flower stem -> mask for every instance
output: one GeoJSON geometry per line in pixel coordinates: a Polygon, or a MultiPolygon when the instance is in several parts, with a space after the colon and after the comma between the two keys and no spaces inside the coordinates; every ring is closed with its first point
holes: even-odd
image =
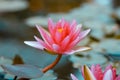
{"type": "Polygon", "coordinates": [[[44,73],[56,66],[56,65],[60,60],[62,56],[62,54],[59,54],[54,62],[51,64],[42,69],[43,74],[44,73]]]}

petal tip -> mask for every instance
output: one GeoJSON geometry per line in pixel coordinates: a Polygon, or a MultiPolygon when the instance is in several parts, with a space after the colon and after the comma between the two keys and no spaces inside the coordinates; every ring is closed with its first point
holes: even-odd
{"type": "Polygon", "coordinates": [[[83,71],[84,75],[85,80],[96,80],[95,76],[93,74],[90,70],[85,64],[83,67],[83,68],[84,73],[83,71]]]}
{"type": "Polygon", "coordinates": [[[50,18],[48,18],[48,22],[52,22],[54,21],[50,18]]]}
{"type": "Polygon", "coordinates": [[[89,33],[91,30],[92,29],[88,29],[87,32],[89,33]]]}
{"type": "Polygon", "coordinates": [[[35,40],[37,37],[35,34],[34,36],[35,40]]]}
{"type": "Polygon", "coordinates": [[[31,41],[24,41],[24,44],[31,45],[31,41]]]}
{"type": "Polygon", "coordinates": [[[35,25],[38,30],[42,28],[40,25],[35,25]]]}
{"type": "Polygon", "coordinates": [[[34,25],[38,28],[40,26],[36,24],[34,25]]]}
{"type": "Polygon", "coordinates": [[[70,75],[72,79],[73,80],[78,80],[74,74],[73,76],[72,72],[70,75]]]}
{"type": "Polygon", "coordinates": [[[24,41],[24,42],[26,45],[28,41],[24,41]]]}

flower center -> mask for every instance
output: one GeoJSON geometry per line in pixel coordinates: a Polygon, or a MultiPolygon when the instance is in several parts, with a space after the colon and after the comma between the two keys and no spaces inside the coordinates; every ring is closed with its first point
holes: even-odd
{"type": "Polygon", "coordinates": [[[61,33],[63,30],[64,29],[61,28],[57,29],[57,31],[61,33]]]}

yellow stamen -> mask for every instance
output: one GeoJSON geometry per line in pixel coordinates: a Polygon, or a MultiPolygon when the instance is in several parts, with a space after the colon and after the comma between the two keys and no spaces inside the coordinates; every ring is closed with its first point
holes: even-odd
{"type": "Polygon", "coordinates": [[[63,30],[64,29],[60,28],[56,30],[59,30],[57,31],[61,33],[63,30]]]}

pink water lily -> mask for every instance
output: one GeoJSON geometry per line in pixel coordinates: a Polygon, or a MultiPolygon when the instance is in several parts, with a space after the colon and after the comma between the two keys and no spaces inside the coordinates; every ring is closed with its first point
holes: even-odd
{"type": "Polygon", "coordinates": [[[57,22],[58,23],[53,23],[53,22],[50,18],[48,21],[48,31],[44,29],[40,26],[36,25],[36,26],[42,37],[42,39],[39,38],[35,36],[34,37],[36,41],[25,41],[24,43],[30,46],[37,48],[41,50],[45,50],[49,52],[49,53],[56,54],[72,54],[79,51],[82,51],[90,49],[91,48],[87,47],[77,46],[77,45],[82,39],[86,37],[86,36],[90,31],[90,29],[88,29],[84,31],[81,32],[81,26],[82,28],[81,24],[76,25],[78,24],[76,22],[74,19],[71,23],[66,21],[67,20],[62,19],[57,22]]]}
{"type": "MultiPolygon", "coordinates": [[[[117,77],[116,70],[116,69],[111,66],[112,65],[107,66],[105,70],[103,72],[102,70],[100,66],[101,65],[92,65],[90,69],[86,66],[82,67],[82,74],[84,78],[84,80],[120,80],[120,75],[118,76],[117,77]]],[[[72,76],[71,76],[73,80],[77,80],[77,79],[72,73],[72,76]]]]}
{"type": "Polygon", "coordinates": [[[79,51],[84,51],[89,49],[91,48],[87,47],[77,46],[77,45],[82,39],[86,37],[86,36],[90,31],[90,29],[86,30],[81,32],[81,26],[82,28],[81,24],[77,24],[75,20],[71,21],[73,22],[71,23],[63,19],[60,19],[57,23],[53,23],[53,22],[50,18],[48,21],[48,31],[44,29],[40,26],[36,25],[37,28],[41,35],[42,39],[41,39],[36,36],[34,36],[34,37],[36,41],[24,41],[24,43],[30,46],[37,48],[41,50],[44,50],[52,54],[57,54],[57,58],[56,59],[53,63],[42,69],[42,73],[43,71],[44,73],[53,68],[60,60],[63,54],[67,55],[72,54],[79,51]]]}

